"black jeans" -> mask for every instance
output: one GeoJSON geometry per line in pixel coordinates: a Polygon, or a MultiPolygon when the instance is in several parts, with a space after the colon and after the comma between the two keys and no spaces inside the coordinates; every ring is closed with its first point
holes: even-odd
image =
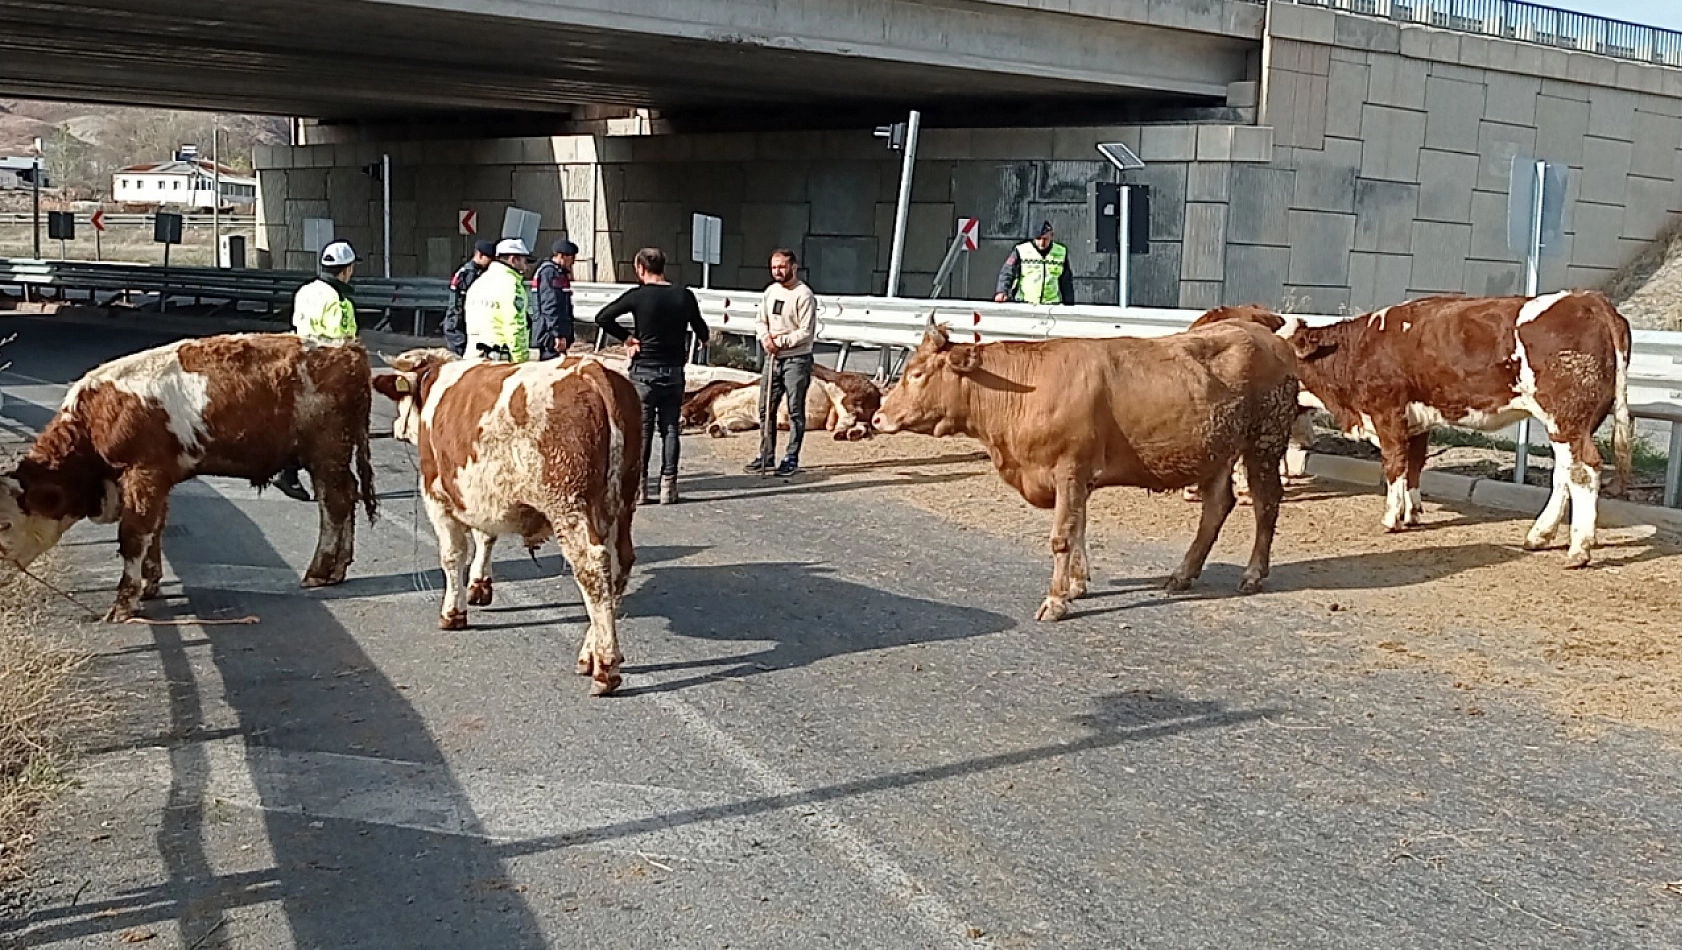
{"type": "Polygon", "coordinates": [[[775,357],[770,373],[768,403],[762,405],[762,409],[768,406],[766,413],[771,416],[771,424],[763,426],[760,457],[767,464],[775,461],[777,430],[775,421],[778,405],[786,395],[790,417],[790,438],[787,448],[786,458],[798,463],[806,428],[806,401],[813,373],[814,357],[810,354],[791,357],[775,357]]]}
{"type": "Polygon", "coordinates": [[[642,401],[643,413],[643,436],[642,471],[646,479],[653,445],[653,438],[657,427],[662,437],[661,477],[675,477],[678,472],[680,453],[680,412],[684,396],[684,370],[681,364],[669,365],[632,362],[629,375],[642,401]]]}
{"type": "Polygon", "coordinates": [[[466,350],[467,342],[467,336],[464,326],[463,316],[460,312],[447,311],[442,321],[442,332],[448,349],[458,356],[463,356],[466,350]]]}

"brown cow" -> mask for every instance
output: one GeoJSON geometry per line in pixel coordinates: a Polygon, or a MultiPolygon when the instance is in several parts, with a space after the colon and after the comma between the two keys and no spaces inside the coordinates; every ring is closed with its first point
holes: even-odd
{"type": "Polygon", "coordinates": [[[1282,489],[1278,468],[1296,412],[1297,383],[1289,350],[1276,335],[1248,322],[1232,322],[1153,339],[1119,338],[953,345],[944,326],[931,326],[874,420],[877,431],[972,436],[986,447],[1001,477],[1035,507],[1054,508],[1052,535],[1054,571],[1048,595],[1036,616],[1044,622],[1063,618],[1069,600],[1085,594],[1089,580],[1086,540],[1087,502],[1092,488],[1133,485],[1161,492],[1199,484],[1204,496],[1201,522],[1190,550],[1166,583],[1169,590],[1185,590],[1198,575],[1234,503],[1232,473],[1235,460],[1244,460],[1255,492],[1256,538],[1239,590],[1254,593],[1268,573],[1270,552],[1282,489]]]}
{"type": "Polygon", "coordinates": [[[739,382],[728,380],[714,380],[704,384],[697,390],[686,395],[680,411],[680,424],[685,428],[696,428],[707,424],[713,417],[713,404],[721,397],[736,390],[756,385],[752,382],[739,382]]]}
{"type": "Polygon", "coordinates": [[[470,600],[462,582],[469,532],[477,545],[472,602],[489,603],[492,595],[489,573],[490,552],[498,535],[517,534],[532,548],[554,535],[572,568],[591,620],[577,661],[577,673],[593,677],[591,695],[608,695],[621,684],[616,618],[634,560],[632,520],[639,493],[642,437],[640,400],[628,378],[594,359],[577,357],[519,364],[456,360],[445,351],[416,349],[387,361],[398,373],[376,377],[372,385],[399,405],[393,435],[418,447],[422,495],[437,535],[446,585],[439,626],[449,630],[465,628],[470,600]]]}
{"type": "Polygon", "coordinates": [[[813,369],[816,380],[827,385],[832,391],[833,407],[830,418],[825,424],[834,432],[834,440],[860,441],[872,436],[871,421],[881,405],[882,391],[870,377],[857,373],[833,370],[815,363],[813,369]]]}
{"type": "Polygon", "coordinates": [[[94,369],[71,387],[60,409],[16,469],[0,479],[0,555],[24,567],[53,545],[75,521],[117,522],[123,575],[106,621],[119,622],[132,617],[140,600],[156,596],[162,574],[161,542],[171,488],[201,474],[241,478],[263,486],[285,465],[296,460],[309,472],[318,497],[320,529],[316,551],[302,583],[307,588],[341,583],[353,558],[355,505],[360,498],[370,520],[378,513],[369,454],[370,367],[360,344],[315,344],[289,334],[218,336],[182,341],[127,356],[94,369]]]}
{"type": "Polygon", "coordinates": [[[1348,435],[1372,439],[1381,449],[1388,491],[1384,527],[1394,532],[1419,523],[1419,478],[1426,459],[1430,428],[1445,423],[1485,430],[1504,429],[1529,414],[1548,432],[1555,456],[1552,495],[1524,541],[1527,549],[1541,549],[1551,542],[1570,507],[1572,521],[1567,567],[1587,566],[1595,541],[1601,458],[1592,434],[1611,412],[1614,416],[1614,451],[1618,485],[1628,485],[1632,430],[1626,393],[1631,336],[1629,324],[1600,293],[1564,291],[1534,298],[1427,297],[1327,326],[1309,327],[1292,317],[1280,332],[1296,350],[1302,382],[1321,401],[1348,435]]]}
{"type": "MultiPolygon", "coordinates": [[[[1306,481],[1311,478],[1307,471],[1308,456],[1314,440],[1312,410],[1318,407],[1316,400],[1299,393],[1300,410],[1293,428],[1283,465],[1283,471],[1286,482],[1306,481]]],[[[1255,323],[1272,332],[1279,332],[1285,325],[1285,317],[1258,305],[1226,305],[1209,310],[1195,320],[1188,329],[1194,329],[1226,321],[1241,320],[1255,323]]],[[[1241,504],[1250,505],[1248,481],[1242,465],[1235,467],[1234,476],[1235,492],[1241,504]]],[[[1196,486],[1183,489],[1183,498],[1189,502],[1199,502],[1201,498],[1196,486]]]]}

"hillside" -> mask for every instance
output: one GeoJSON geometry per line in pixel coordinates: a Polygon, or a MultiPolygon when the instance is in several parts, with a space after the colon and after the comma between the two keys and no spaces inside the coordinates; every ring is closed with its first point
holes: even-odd
{"type": "Polygon", "coordinates": [[[248,168],[255,144],[279,144],[288,141],[287,120],[281,117],[241,115],[10,99],[0,99],[0,155],[26,155],[35,137],[42,139],[50,178],[74,192],[76,197],[99,198],[110,188],[110,172],[127,164],[167,159],[179,144],[198,144],[203,154],[209,156],[212,129],[222,129],[222,160],[235,168],[248,168]]]}
{"type": "Polygon", "coordinates": [[[1682,330],[1682,222],[1674,226],[1609,281],[1604,290],[1637,329],[1668,330],[1682,330]]]}

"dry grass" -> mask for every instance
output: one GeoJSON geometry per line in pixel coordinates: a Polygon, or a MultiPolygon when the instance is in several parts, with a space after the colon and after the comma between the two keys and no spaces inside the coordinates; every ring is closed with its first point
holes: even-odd
{"type": "Polygon", "coordinates": [[[1620,311],[1637,329],[1682,330],[1682,219],[1672,225],[1638,256],[1614,275],[1602,289],[1618,306],[1620,311]]]}
{"type": "MultiPolygon", "coordinates": [[[[1427,501],[1423,528],[1391,536],[1380,530],[1381,498],[1324,481],[1291,492],[1282,514],[1266,600],[1290,602],[1325,616],[1335,603],[1339,637],[1361,648],[1353,676],[1396,667],[1431,671],[1464,690],[1518,691],[1537,697],[1575,728],[1596,731],[1613,722],[1645,725],[1682,742],[1682,545],[1642,529],[1601,529],[1595,568],[1564,571],[1563,551],[1527,552],[1520,549],[1529,517],[1468,507],[1452,509],[1427,501]]],[[[863,443],[834,443],[822,437],[807,441],[806,469],[826,482],[893,480],[887,492],[944,518],[1045,551],[1049,579],[1049,513],[1032,509],[1001,482],[973,440],[894,436],[863,443]]],[[[1090,530],[1098,582],[1106,584],[1105,553],[1141,542],[1161,544],[1177,559],[1194,534],[1198,510],[1175,494],[1153,496],[1136,489],[1106,489],[1093,495],[1090,530]]],[[[1253,537],[1249,509],[1237,510],[1210,561],[1242,565],[1253,537]]],[[[1216,634],[1220,614],[1244,610],[1249,598],[1219,597],[1199,602],[1216,634]]],[[[715,449],[726,455],[735,446],[721,442],[715,449]]]]}
{"type": "MultiPolygon", "coordinates": [[[[87,655],[58,642],[46,629],[52,617],[32,581],[8,570],[0,575],[0,881],[12,879],[18,872],[20,855],[31,841],[30,820],[42,804],[65,783],[64,770],[74,735],[98,717],[98,705],[81,694],[78,682],[87,655]]],[[[39,570],[52,571],[51,558],[42,561],[39,570]]]]}

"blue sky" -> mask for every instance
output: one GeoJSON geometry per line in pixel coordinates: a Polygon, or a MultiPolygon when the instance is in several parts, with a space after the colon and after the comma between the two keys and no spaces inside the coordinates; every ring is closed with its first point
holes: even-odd
{"type": "Polygon", "coordinates": [[[1543,5],[1554,6],[1646,25],[1657,26],[1682,31],[1682,0],[1541,0],[1543,5]]]}

